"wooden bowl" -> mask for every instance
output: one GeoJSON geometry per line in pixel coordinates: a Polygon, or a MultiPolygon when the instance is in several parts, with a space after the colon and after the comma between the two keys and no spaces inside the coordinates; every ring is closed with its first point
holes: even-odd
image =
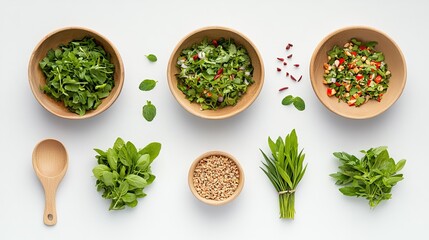
{"type": "Polygon", "coordinates": [[[181,106],[189,112],[199,117],[207,119],[224,119],[235,115],[243,111],[253,103],[261,91],[264,81],[264,66],[260,54],[255,46],[247,37],[235,30],[223,27],[215,26],[211,27],[205,27],[194,31],[185,36],[176,46],[172,53],[168,63],[167,74],[169,87],[173,95],[181,106]],[[201,110],[200,104],[191,102],[187,99],[182,91],[178,89],[177,85],[178,81],[175,75],[180,72],[176,65],[178,57],[183,49],[190,47],[194,44],[199,43],[205,38],[212,39],[218,39],[222,37],[226,39],[232,38],[238,44],[243,46],[248,52],[254,68],[253,75],[254,83],[248,87],[247,92],[240,98],[235,106],[229,106],[215,110],[201,110]]]}
{"type": "Polygon", "coordinates": [[[374,28],[363,26],[353,26],[340,29],[330,34],[323,39],[315,49],[310,62],[310,76],[313,89],[320,101],[331,111],[343,117],[354,119],[365,119],[374,117],[382,113],[395,103],[402,93],[406,82],[407,75],[407,71],[405,59],[398,45],[388,36],[384,33],[374,28]],[[324,69],[323,64],[327,62],[327,54],[335,45],[342,46],[352,38],[356,38],[362,41],[376,41],[378,43],[375,49],[384,53],[385,57],[385,61],[391,74],[389,82],[389,87],[381,102],[373,101],[372,100],[359,107],[349,106],[343,102],[338,102],[338,98],[327,96],[327,86],[323,84],[323,79],[324,69]]]}
{"type": "Polygon", "coordinates": [[[219,151],[210,151],[201,155],[194,160],[189,170],[188,177],[188,184],[191,191],[195,197],[204,203],[215,206],[223,205],[228,203],[235,199],[240,193],[243,187],[244,183],[244,173],[242,168],[237,159],[233,156],[225,152],[219,151]],[[199,162],[203,159],[212,156],[222,156],[230,159],[234,162],[237,167],[239,171],[239,182],[237,188],[231,196],[223,200],[214,200],[205,198],[200,195],[197,191],[194,184],[193,179],[195,170],[199,162]]]}
{"type": "Polygon", "coordinates": [[[28,72],[30,86],[33,93],[38,102],[47,110],[56,116],[68,119],[83,119],[91,117],[103,112],[113,104],[121,92],[124,80],[124,68],[122,60],[119,53],[113,44],[105,37],[93,30],[81,27],[66,27],[50,33],[41,40],[34,49],[29,61],[28,72]],[[106,52],[110,54],[111,58],[110,61],[114,64],[115,68],[114,79],[115,85],[112,89],[108,97],[104,98],[96,110],[87,111],[85,115],[81,116],[68,110],[65,106],[63,102],[58,102],[46,94],[44,94],[40,87],[45,85],[46,79],[39,65],[39,63],[46,55],[49,50],[58,48],[61,44],[66,44],[73,40],[79,40],[85,37],[91,37],[95,39],[96,43],[102,46],[106,52]]]}

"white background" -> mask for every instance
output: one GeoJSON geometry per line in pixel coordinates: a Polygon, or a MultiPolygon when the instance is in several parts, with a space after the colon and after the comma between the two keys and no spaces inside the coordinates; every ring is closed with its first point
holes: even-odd
{"type": "Polygon", "coordinates": [[[428,57],[429,17],[427,1],[228,1],[224,0],[208,1],[115,1],[111,0],[99,1],[1,1],[0,8],[0,124],[1,139],[0,182],[0,239],[145,239],[243,239],[247,238],[310,239],[428,239],[429,194],[427,180],[429,165],[427,157],[428,116],[428,57]],[[388,111],[377,117],[366,120],[350,120],[331,113],[317,99],[311,87],[308,71],[311,54],[321,39],[334,30],[351,25],[366,25],[381,29],[396,41],[405,55],[408,68],[408,80],[402,96],[388,111]],[[226,120],[211,121],[197,118],[181,108],[169,91],[166,79],[167,61],[177,42],[185,35],[199,27],[218,25],[233,28],[248,36],[259,49],[266,67],[265,84],[258,98],[251,107],[237,116],[226,120]],[[117,101],[104,113],[91,119],[75,121],[58,118],[41,107],[32,95],[28,82],[27,66],[33,48],[48,33],[59,28],[72,25],[92,28],[110,39],[117,46],[125,65],[125,84],[117,101]],[[158,179],[145,190],[149,196],[139,201],[137,208],[120,211],[108,211],[109,202],[97,192],[91,170],[96,165],[94,148],[108,149],[119,135],[141,147],[152,141],[162,142],[162,149],[152,168],[158,179]],[[403,171],[405,179],[394,188],[392,198],[371,211],[366,200],[342,196],[328,175],[336,171],[338,163],[331,154],[337,150],[358,154],[360,150],[387,144],[394,160],[408,159],[403,171]],[[293,221],[279,219],[277,194],[260,169],[262,158],[258,148],[268,152],[267,137],[286,136],[294,127],[297,131],[301,146],[305,150],[308,169],[296,193],[296,215],[293,221]],[[237,157],[244,168],[246,181],[241,195],[228,205],[217,207],[204,205],[193,196],[186,185],[189,165],[199,154],[216,149],[226,151],[237,157]],[[69,168],[57,192],[58,224],[52,227],[43,225],[44,192],[33,171],[31,157],[34,146],[43,138],[55,138],[63,142],[69,152],[69,168]],[[283,47],[289,42],[293,43],[293,60],[301,64],[298,73],[304,76],[298,85],[276,73],[277,57],[287,55],[283,47]],[[300,95],[308,106],[304,112],[279,104],[286,94],[300,95]],[[141,107],[150,99],[158,107],[158,114],[152,123],[145,122],[141,114],[141,107]],[[147,78],[159,80],[157,87],[152,92],[141,92],[138,88],[139,82],[147,78]],[[144,54],[155,53],[159,60],[155,63],[148,62],[144,54]],[[289,85],[289,90],[279,94],[276,89],[289,85]]]}

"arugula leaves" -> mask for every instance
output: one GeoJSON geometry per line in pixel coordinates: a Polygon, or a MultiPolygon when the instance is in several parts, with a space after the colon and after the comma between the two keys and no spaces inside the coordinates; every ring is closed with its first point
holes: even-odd
{"type": "Polygon", "coordinates": [[[273,185],[279,195],[280,218],[294,219],[295,210],[295,192],[298,185],[305,173],[307,167],[307,163],[303,168],[303,163],[305,156],[302,150],[298,152],[298,139],[294,128],[289,135],[283,140],[280,136],[275,143],[269,136],[268,140],[268,144],[271,151],[271,157],[267,156],[262,150],[260,150],[265,160],[261,168],[273,185]]]}
{"type": "Polygon", "coordinates": [[[63,102],[66,108],[73,112],[82,116],[88,111],[96,109],[101,103],[101,99],[106,98],[110,93],[114,85],[114,66],[110,61],[110,56],[101,46],[97,45],[93,38],[86,37],[81,40],[72,41],[66,45],[62,45],[57,49],[48,51],[47,55],[39,64],[46,78],[46,85],[40,87],[42,91],[57,101],[63,102]]]}
{"type": "Polygon", "coordinates": [[[303,99],[297,96],[298,97],[294,97],[291,95],[289,95],[282,99],[282,105],[288,105],[293,104],[297,110],[301,111],[305,110],[305,103],[303,99]]]}
{"type": "Polygon", "coordinates": [[[108,199],[112,199],[109,210],[120,210],[126,207],[135,207],[138,203],[138,199],[147,196],[143,191],[145,187],[149,185],[155,180],[155,176],[151,173],[151,169],[150,165],[159,154],[161,148],[161,144],[156,142],[152,142],[142,149],[138,151],[132,142],[126,142],[122,139],[118,137],[114,144],[113,148],[109,148],[106,152],[99,149],[94,149],[98,154],[96,157],[98,164],[92,171],[96,179],[96,183],[97,191],[103,191],[102,197],[108,199]]]}
{"type": "Polygon", "coordinates": [[[342,193],[347,196],[363,197],[367,199],[371,208],[375,208],[381,201],[390,199],[392,195],[391,191],[394,185],[403,179],[403,174],[397,174],[404,167],[406,160],[401,160],[397,163],[390,157],[386,147],[384,146],[372,148],[366,151],[362,150],[361,152],[365,154],[361,159],[344,152],[336,152],[332,154],[340,160],[341,164],[339,167],[340,171],[332,174],[330,176],[335,179],[337,185],[344,185],[338,190],[342,193]]]}

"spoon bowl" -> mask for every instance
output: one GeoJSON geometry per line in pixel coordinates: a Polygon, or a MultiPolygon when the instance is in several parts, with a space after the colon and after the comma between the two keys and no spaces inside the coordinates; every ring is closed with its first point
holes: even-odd
{"type": "Polygon", "coordinates": [[[57,187],[65,175],[68,165],[68,157],[66,149],[62,143],[53,139],[45,139],[37,144],[33,150],[32,161],[34,170],[44,189],[45,195],[44,223],[47,225],[55,225],[57,221],[55,198],[57,187]]]}

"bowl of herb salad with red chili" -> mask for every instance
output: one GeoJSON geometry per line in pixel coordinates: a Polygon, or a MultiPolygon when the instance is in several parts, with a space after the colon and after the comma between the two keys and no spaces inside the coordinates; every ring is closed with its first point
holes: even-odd
{"type": "Polygon", "coordinates": [[[379,30],[365,26],[353,26],[340,29],[331,33],[322,40],[313,52],[310,64],[310,76],[313,89],[321,102],[331,111],[343,117],[354,119],[365,119],[374,117],[384,112],[394,104],[401,95],[406,83],[407,71],[405,59],[398,45],[386,34],[379,30]]]}
{"type": "Polygon", "coordinates": [[[256,47],[248,38],[238,31],[225,27],[213,26],[198,29],[188,34],[177,44],[170,57],[167,70],[168,84],[173,95],[180,105],[189,112],[199,117],[207,119],[224,119],[235,115],[245,110],[255,101],[261,90],[264,82],[264,68],[262,58],[256,47]]]}

